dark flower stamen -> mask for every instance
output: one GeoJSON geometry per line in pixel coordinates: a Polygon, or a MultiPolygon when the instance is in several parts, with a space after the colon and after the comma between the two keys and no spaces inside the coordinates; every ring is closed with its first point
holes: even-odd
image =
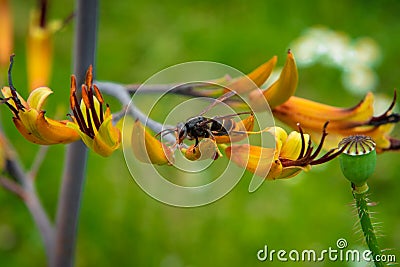
{"type": "MultiPolygon", "coordinates": [[[[95,93],[95,95],[99,102],[99,108],[100,118],[100,122],[103,122],[104,121],[104,117],[103,112],[101,112],[103,109],[103,105],[104,101],[99,89],[98,88],[95,84],[93,84],[93,88],[95,93]]],[[[106,106],[108,107],[108,103],[106,106]]]]}
{"type": "Polygon", "coordinates": [[[71,89],[70,102],[72,111],[74,115],[76,121],[81,131],[83,132],[91,138],[95,138],[95,130],[99,130],[100,127],[104,120],[103,109],[103,105],[104,101],[100,92],[96,85],[93,84],[92,66],[90,66],[87,71],[85,79],[85,83],[81,87],[82,99],[85,106],[86,119],[82,111],[78,101],[76,89],[76,81],[75,76],[72,76],[71,81],[71,89]],[[99,110],[96,110],[95,102],[94,97],[99,101],[99,110]]]}
{"type": "MultiPolygon", "coordinates": [[[[12,110],[14,114],[18,117],[18,110],[20,110],[24,111],[25,108],[18,97],[16,89],[13,85],[12,78],[12,69],[14,61],[14,58],[15,54],[12,54],[10,57],[10,63],[8,71],[8,82],[11,92],[12,96],[11,98],[14,102],[17,109],[16,109],[9,104],[10,103],[5,102],[7,105],[12,110]]],[[[8,98],[6,99],[0,99],[3,101],[7,101],[10,99],[8,98]]]]}
{"type": "Polygon", "coordinates": [[[381,115],[376,117],[372,117],[368,123],[367,125],[376,126],[378,126],[390,123],[396,123],[400,121],[400,114],[395,113],[391,114],[392,110],[394,107],[396,102],[397,96],[396,90],[394,90],[394,96],[391,104],[387,110],[381,115]]]}
{"type": "Polygon", "coordinates": [[[81,131],[89,135],[89,129],[86,125],[83,114],[82,113],[78,104],[79,103],[76,94],[76,81],[75,76],[71,76],[71,88],[70,103],[71,109],[78,124],[81,131]]]}
{"type": "Polygon", "coordinates": [[[343,146],[339,150],[336,148],[329,151],[320,158],[316,160],[315,159],[318,155],[322,149],[326,136],[328,135],[326,129],[329,122],[326,122],[323,127],[321,139],[317,149],[313,152],[314,149],[311,142],[310,138],[306,148],[305,142],[304,133],[299,123],[298,126],[301,137],[302,145],[299,156],[296,160],[280,159],[283,167],[297,166],[304,167],[308,165],[316,165],[324,163],[333,159],[342,153],[347,147],[347,145],[343,146]]]}

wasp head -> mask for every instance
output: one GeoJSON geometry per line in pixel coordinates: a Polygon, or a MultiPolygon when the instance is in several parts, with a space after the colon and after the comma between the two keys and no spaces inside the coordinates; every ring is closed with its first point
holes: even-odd
{"type": "Polygon", "coordinates": [[[179,123],[177,126],[178,138],[177,143],[180,144],[181,144],[186,137],[187,137],[188,133],[187,129],[186,124],[183,123],[179,123]]]}

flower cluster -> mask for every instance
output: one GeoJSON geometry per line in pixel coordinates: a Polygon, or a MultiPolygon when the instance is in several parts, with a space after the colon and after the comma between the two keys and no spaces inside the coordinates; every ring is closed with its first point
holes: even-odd
{"type": "Polygon", "coordinates": [[[76,79],[75,76],[71,76],[70,105],[73,115],[73,122],[67,123],[67,126],[79,133],[79,135],[87,146],[97,153],[103,156],[108,156],[119,147],[121,140],[120,130],[113,125],[111,112],[108,104],[104,113],[103,110],[104,100],[97,86],[93,83],[92,66],[89,66],[86,76],[85,84],[82,85],[81,89],[82,99],[80,105],[78,104],[76,79]]]}
{"type": "MultiPolygon", "coordinates": [[[[278,179],[291,177],[315,165],[327,162],[340,154],[343,150],[337,148],[339,141],[348,136],[363,135],[371,137],[376,144],[377,152],[400,149],[400,141],[389,136],[394,124],[400,120],[400,116],[392,112],[396,99],[396,95],[385,113],[380,116],[373,116],[373,94],[369,93],[359,104],[350,108],[333,107],[295,96],[298,80],[298,72],[293,54],[288,50],[286,61],[278,79],[264,90],[258,89],[265,84],[277,62],[277,57],[274,57],[244,77],[233,79],[219,79],[224,89],[200,91],[203,95],[221,93],[217,100],[223,101],[237,93],[247,96],[252,110],[238,113],[247,116],[239,121],[235,121],[232,115],[209,118],[198,116],[175,128],[163,131],[154,136],[137,120],[133,125],[131,142],[133,151],[137,159],[146,163],[162,165],[174,163],[174,151],[178,148],[188,160],[216,159],[222,156],[221,150],[235,163],[255,174],[270,179],[278,179]],[[273,127],[254,132],[254,112],[263,111],[267,101],[275,117],[295,130],[289,133],[279,127],[273,127]],[[250,134],[270,133],[275,139],[275,149],[247,144],[234,144],[250,134]],[[173,133],[177,136],[175,144],[164,143],[156,137],[173,133]],[[184,139],[192,139],[196,142],[189,146],[184,143],[184,139]],[[324,156],[317,158],[323,148],[329,151],[324,156]],[[311,140],[320,140],[314,151],[311,140]]],[[[8,106],[14,115],[13,120],[20,133],[28,140],[37,144],[47,145],[72,142],[80,139],[95,152],[103,156],[109,156],[121,145],[121,132],[114,124],[109,106],[105,104],[99,89],[93,82],[92,65],[88,68],[85,81],[79,89],[75,76],[71,76],[70,95],[71,120],[56,120],[48,118],[42,109],[44,102],[52,92],[48,87],[40,87],[33,90],[26,101],[18,94],[12,82],[11,73],[14,58],[11,57],[9,71],[9,86],[3,87],[2,92],[4,97],[1,101],[8,106]],[[81,101],[77,93],[81,93],[81,101]]]]}
{"type": "Polygon", "coordinates": [[[234,144],[226,149],[226,154],[233,162],[259,176],[264,177],[269,180],[288,178],[295,176],[303,170],[309,170],[311,166],[321,164],[329,161],[339,155],[344,149],[331,149],[320,158],[316,159],[321,151],[327,134],[326,129],[328,123],[326,123],[323,128],[320,142],[316,149],[313,148],[309,134],[304,134],[302,129],[299,125],[299,132],[293,131],[288,135],[286,131],[279,127],[272,127],[267,130],[275,137],[275,148],[267,148],[245,144],[239,145],[234,144]]]}
{"type": "MultiPolygon", "coordinates": [[[[274,57],[244,77],[235,79],[217,80],[225,87],[234,92],[248,97],[251,109],[256,112],[264,110],[267,101],[275,117],[295,130],[289,133],[279,127],[272,127],[260,131],[269,133],[275,137],[275,149],[247,144],[233,144],[248,135],[261,132],[253,132],[254,121],[246,125],[246,120],[255,119],[252,115],[237,124],[242,125],[240,130],[235,131],[241,137],[237,140],[230,135],[220,135],[216,132],[208,134],[202,134],[201,138],[196,138],[196,143],[188,147],[182,146],[181,128],[169,129],[167,133],[175,132],[177,142],[173,146],[169,146],[148,133],[143,126],[139,126],[141,122],[136,122],[136,127],[143,132],[140,136],[145,138],[135,138],[139,136],[136,131],[132,140],[132,146],[136,156],[141,161],[153,164],[171,164],[173,160],[173,152],[177,145],[188,160],[215,159],[221,155],[220,148],[224,150],[226,155],[236,164],[259,176],[269,179],[279,179],[292,177],[304,170],[309,170],[311,166],[320,164],[330,161],[343,152],[346,147],[338,148],[339,141],[346,137],[356,135],[368,136],[375,141],[378,153],[384,151],[400,149],[400,142],[389,135],[400,116],[392,112],[396,99],[396,95],[385,113],[380,116],[374,116],[373,103],[374,95],[370,93],[356,106],[348,108],[335,107],[294,96],[298,81],[298,72],[292,51],[288,51],[286,61],[278,79],[264,90],[260,90],[269,77],[277,61],[277,57],[274,57]],[[315,150],[311,140],[319,142],[315,150]],[[322,150],[328,150],[324,155],[318,158],[322,150]],[[143,154],[148,155],[144,160],[143,154]]],[[[199,95],[208,96],[216,95],[209,90],[199,95]]]]}
{"type": "Polygon", "coordinates": [[[76,141],[81,138],[86,145],[97,153],[103,156],[108,156],[119,147],[121,139],[119,129],[112,125],[112,116],[108,104],[104,113],[103,110],[103,99],[101,94],[97,87],[93,84],[92,67],[91,65],[87,71],[85,84],[82,85],[82,99],[79,105],[77,95],[76,80],[73,75],[71,79],[71,88],[70,105],[73,113],[72,122],[68,120],[55,120],[45,116],[45,112],[42,108],[45,101],[53,91],[47,87],[39,87],[32,91],[26,101],[18,93],[12,82],[11,73],[13,62],[13,56],[10,57],[9,78],[9,86],[3,87],[2,90],[3,98],[0,100],[9,107],[13,114],[13,122],[20,133],[29,141],[33,143],[43,145],[64,144],[76,141]]]}

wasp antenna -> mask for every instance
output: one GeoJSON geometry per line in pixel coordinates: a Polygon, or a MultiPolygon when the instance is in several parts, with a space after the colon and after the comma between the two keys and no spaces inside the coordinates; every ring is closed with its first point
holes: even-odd
{"type": "Polygon", "coordinates": [[[161,134],[163,135],[177,131],[176,127],[175,129],[165,129],[157,133],[155,136],[156,137],[160,136],[161,134]]]}
{"type": "Polygon", "coordinates": [[[212,108],[218,104],[225,101],[227,99],[237,94],[236,91],[233,90],[226,93],[214,100],[214,102],[212,103],[201,112],[200,111],[199,116],[203,115],[204,114],[210,110],[212,108]]]}
{"type": "Polygon", "coordinates": [[[178,129],[170,129],[170,130],[165,132],[165,133],[162,134],[162,136],[164,136],[171,133],[175,132],[176,134],[177,130],[178,129]]]}

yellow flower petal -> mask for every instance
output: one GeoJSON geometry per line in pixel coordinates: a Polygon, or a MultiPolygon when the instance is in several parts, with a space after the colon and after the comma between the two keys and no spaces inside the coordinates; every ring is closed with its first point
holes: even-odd
{"type": "Polygon", "coordinates": [[[324,148],[329,149],[337,147],[337,144],[345,137],[352,135],[366,135],[372,137],[377,143],[377,151],[391,147],[389,135],[393,128],[393,124],[385,124],[377,126],[367,125],[369,121],[373,118],[373,104],[374,98],[372,93],[368,93],[364,99],[360,103],[353,107],[349,108],[341,108],[327,105],[293,96],[289,100],[273,109],[273,114],[281,121],[293,128],[297,128],[299,122],[304,131],[310,133],[314,140],[319,140],[321,136],[320,130],[327,121],[329,121],[328,129],[329,133],[324,144],[324,148]]]}
{"type": "Polygon", "coordinates": [[[302,171],[305,170],[307,170],[311,167],[306,168],[300,167],[286,167],[282,169],[282,171],[279,176],[278,176],[274,179],[282,179],[289,178],[293,177],[297,175],[302,171]]]}
{"type": "Polygon", "coordinates": [[[0,0],[0,57],[0,67],[8,66],[9,62],[9,57],[12,53],[13,47],[13,25],[12,14],[9,1],[5,0],[0,0]]]}
{"type": "Polygon", "coordinates": [[[254,127],[254,115],[252,114],[246,118],[242,120],[238,123],[239,125],[239,129],[246,131],[253,131],[254,127]]]}
{"type": "Polygon", "coordinates": [[[265,132],[267,132],[271,134],[271,135],[275,137],[275,145],[274,160],[279,159],[282,147],[288,136],[285,130],[280,127],[271,127],[265,130],[265,132]]]}
{"type": "Polygon", "coordinates": [[[44,103],[48,96],[54,92],[49,88],[47,87],[40,87],[35,89],[30,93],[30,94],[27,100],[27,103],[29,107],[37,110],[41,110],[44,103]]]}
{"type": "MultiPolygon", "coordinates": [[[[288,136],[286,140],[283,144],[280,153],[280,158],[283,158],[292,160],[296,160],[299,156],[301,151],[302,143],[301,135],[300,133],[296,131],[292,131],[288,136]]],[[[308,134],[304,134],[305,144],[306,146],[310,138],[308,134]]]]}
{"type": "Polygon", "coordinates": [[[283,103],[289,99],[295,92],[297,87],[298,79],[298,74],[296,65],[295,60],[293,55],[289,50],[287,57],[286,62],[277,81],[272,84],[269,88],[264,91],[256,90],[252,91],[249,95],[251,106],[254,111],[262,111],[264,108],[264,101],[267,101],[271,109],[283,103]]]}
{"type": "Polygon", "coordinates": [[[270,75],[277,61],[277,57],[275,56],[263,64],[247,75],[247,77],[242,77],[235,79],[229,84],[226,86],[230,89],[235,91],[239,93],[245,93],[263,85],[270,75]]]}
{"type": "Polygon", "coordinates": [[[341,108],[327,105],[302,98],[293,96],[289,100],[273,109],[273,114],[280,120],[294,128],[299,122],[304,127],[316,128],[320,129],[326,121],[329,121],[329,129],[331,130],[335,128],[347,128],[362,125],[362,123],[368,121],[373,115],[373,104],[374,98],[372,93],[368,93],[364,99],[360,103],[353,107],[349,108],[341,108]]]}
{"type": "Polygon", "coordinates": [[[138,120],[134,123],[132,132],[131,141],[132,148],[135,155],[138,160],[145,163],[155,164],[159,165],[170,164],[173,162],[173,151],[168,147],[155,138],[154,136],[147,132],[141,123],[138,120]]]}
{"type": "Polygon", "coordinates": [[[264,84],[271,74],[274,67],[275,67],[277,60],[277,56],[274,56],[268,61],[247,75],[257,86],[257,87],[261,87],[264,84]]]}
{"type": "Polygon", "coordinates": [[[281,162],[278,160],[274,160],[271,165],[270,171],[266,177],[267,180],[273,180],[277,179],[281,176],[283,169],[281,162]]]}
{"type": "Polygon", "coordinates": [[[27,54],[28,76],[29,90],[33,90],[38,87],[48,85],[51,73],[53,56],[53,36],[55,32],[61,28],[61,22],[57,21],[50,23],[46,23],[46,25],[40,25],[40,15],[39,11],[35,10],[31,13],[27,41],[27,54]]]}
{"type": "MultiPolygon", "coordinates": [[[[301,150],[302,142],[300,133],[294,131],[288,135],[281,127],[272,127],[265,130],[275,136],[276,145],[275,149],[256,146],[252,146],[247,144],[243,145],[233,145],[227,148],[226,151],[227,156],[235,163],[239,166],[245,168],[251,172],[261,177],[265,177],[267,180],[271,180],[288,178],[298,175],[302,170],[307,171],[312,167],[306,162],[297,161],[301,150]]],[[[306,148],[309,139],[309,135],[304,135],[306,148]]],[[[310,162],[314,159],[310,159],[310,162]]]]}
{"type": "MultiPolygon", "coordinates": [[[[249,171],[261,177],[267,177],[270,170],[271,163],[274,157],[274,148],[266,148],[244,144],[239,145],[233,145],[229,147],[225,150],[227,156],[235,163],[239,166],[245,168],[249,171]]],[[[278,171],[279,167],[278,168],[279,162],[278,160],[278,165],[274,166],[274,171],[278,171]]]]}
{"type": "Polygon", "coordinates": [[[17,129],[25,139],[31,142],[36,144],[47,145],[46,141],[34,134],[25,127],[21,121],[21,120],[14,117],[13,116],[13,121],[17,129]]]}
{"type": "MultiPolygon", "coordinates": [[[[90,111],[89,112],[91,120],[90,119],[90,124],[95,125],[94,122],[94,117],[92,112],[90,109],[88,110],[86,104],[89,104],[87,103],[85,103],[84,98],[88,103],[89,99],[87,98],[86,100],[84,97],[80,103],[80,107],[79,105],[81,111],[85,122],[88,126],[89,122],[87,120],[87,111],[90,111]]],[[[93,101],[96,112],[98,115],[99,117],[100,112],[104,112],[101,110],[100,109],[100,104],[96,97],[93,96],[93,101]]],[[[105,112],[104,113],[104,119],[106,119],[110,117],[111,116],[111,112],[109,107],[107,107],[105,112]]],[[[96,127],[92,127],[96,135],[97,134],[97,130],[96,127]]]]}
{"type": "Polygon", "coordinates": [[[73,130],[75,130],[78,134],[84,143],[88,148],[93,149],[93,145],[94,139],[90,137],[80,130],[80,129],[77,123],[75,122],[69,122],[65,125],[73,130]]]}
{"type": "MultiPolygon", "coordinates": [[[[40,110],[45,100],[52,92],[48,87],[41,87],[33,91],[30,95],[27,102],[16,92],[18,99],[24,107],[24,110],[18,109],[15,104],[14,100],[10,99],[7,101],[19,113],[14,114],[13,121],[19,132],[29,141],[38,144],[45,145],[49,145],[63,143],[69,143],[78,140],[79,136],[76,131],[72,130],[66,126],[66,121],[58,121],[50,119],[44,116],[45,112],[40,110]]],[[[13,96],[9,87],[2,87],[2,93],[5,98],[10,98],[13,96]]]]}
{"type": "MultiPolygon", "coordinates": [[[[12,96],[12,95],[10,87],[6,86],[2,88],[2,93],[5,99],[13,97],[12,96]]],[[[20,96],[18,92],[16,92],[18,98],[21,103],[25,108],[29,108],[29,107],[26,101],[20,96]]],[[[17,109],[17,108],[14,101],[10,99],[8,102],[11,105],[15,108],[17,109]]]]}
{"type": "Polygon", "coordinates": [[[38,144],[45,145],[49,145],[63,143],[70,143],[79,139],[79,136],[76,131],[70,129],[66,126],[66,122],[61,122],[50,119],[44,116],[45,111],[37,112],[34,108],[23,112],[19,112],[19,118],[13,118],[14,123],[21,134],[29,141],[38,144]]]}
{"type": "Polygon", "coordinates": [[[106,157],[112,154],[115,150],[119,148],[121,140],[121,134],[118,128],[112,125],[112,117],[110,116],[104,120],[99,129],[93,140],[93,149],[95,153],[102,155],[100,156],[106,157]]]}

